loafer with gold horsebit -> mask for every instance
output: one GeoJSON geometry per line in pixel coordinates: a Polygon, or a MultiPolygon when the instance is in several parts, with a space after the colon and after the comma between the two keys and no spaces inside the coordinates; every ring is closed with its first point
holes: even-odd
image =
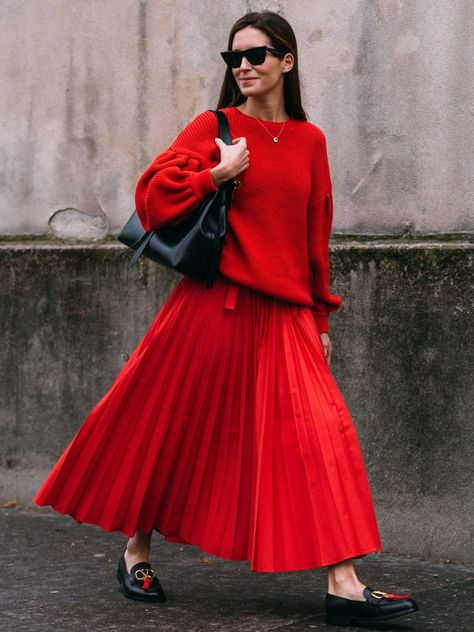
{"type": "Polygon", "coordinates": [[[349,625],[383,621],[418,611],[417,603],[409,594],[398,595],[375,590],[367,586],[363,590],[364,601],[346,599],[327,593],[325,599],[326,623],[332,625],[349,625]]]}
{"type": "Polygon", "coordinates": [[[149,602],[163,602],[167,601],[166,597],[158,578],[154,574],[153,567],[147,562],[139,562],[132,566],[128,574],[125,559],[123,554],[119,561],[117,572],[117,580],[121,583],[125,597],[135,600],[149,602]]]}

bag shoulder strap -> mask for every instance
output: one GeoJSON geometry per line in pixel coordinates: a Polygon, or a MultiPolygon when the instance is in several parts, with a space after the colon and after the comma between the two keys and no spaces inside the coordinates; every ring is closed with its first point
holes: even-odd
{"type": "Polygon", "coordinates": [[[219,136],[226,144],[231,145],[232,141],[228,120],[224,112],[217,110],[211,109],[207,111],[213,111],[217,118],[219,130],[219,136]]]}

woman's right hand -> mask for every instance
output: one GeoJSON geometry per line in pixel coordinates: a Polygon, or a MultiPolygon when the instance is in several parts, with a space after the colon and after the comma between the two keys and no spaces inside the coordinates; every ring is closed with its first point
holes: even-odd
{"type": "Polygon", "coordinates": [[[249,167],[249,154],[245,137],[239,137],[232,140],[232,145],[228,145],[220,138],[215,138],[216,143],[220,149],[221,159],[220,163],[211,169],[211,174],[217,186],[228,180],[233,178],[249,167]]]}

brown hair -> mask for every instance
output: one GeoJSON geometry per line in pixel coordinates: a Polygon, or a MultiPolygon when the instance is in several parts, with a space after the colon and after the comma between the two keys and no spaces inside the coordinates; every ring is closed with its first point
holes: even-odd
{"type": "MultiPolygon", "coordinates": [[[[284,74],[284,95],[285,109],[288,116],[307,121],[307,116],[301,104],[301,93],[300,88],[301,84],[298,71],[298,61],[297,46],[295,34],[289,23],[280,15],[271,11],[266,10],[261,12],[251,12],[246,14],[233,25],[230,32],[228,42],[228,50],[230,50],[236,33],[246,27],[251,26],[264,32],[270,40],[271,46],[285,53],[292,53],[294,60],[293,68],[284,74]]],[[[220,93],[217,109],[239,105],[247,99],[242,94],[233,75],[231,68],[227,67],[220,93]]]]}

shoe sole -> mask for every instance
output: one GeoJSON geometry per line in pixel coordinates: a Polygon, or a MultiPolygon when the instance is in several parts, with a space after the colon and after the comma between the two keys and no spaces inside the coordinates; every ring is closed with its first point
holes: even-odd
{"type": "Polygon", "coordinates": [[[384,621],[413,613],[418,611],[418,608],[413,607],[402,612],[395,614],[368,618],[352,616],[348,617],[344,616],[326,616],[326,623],[330,625],[337,625],[341,626],[346,625],[374,623],[384,621]]]}
{"type": "Polygon", "coordinates": [[[143,596],[137,595],[133,595],[126,592],[123,582],[118,571],[116,577],[122,588],[122,591],[125,597],[132,600],[150,603],[162,603],[168,600],[165,598],[151,598],[143,596]]]}

